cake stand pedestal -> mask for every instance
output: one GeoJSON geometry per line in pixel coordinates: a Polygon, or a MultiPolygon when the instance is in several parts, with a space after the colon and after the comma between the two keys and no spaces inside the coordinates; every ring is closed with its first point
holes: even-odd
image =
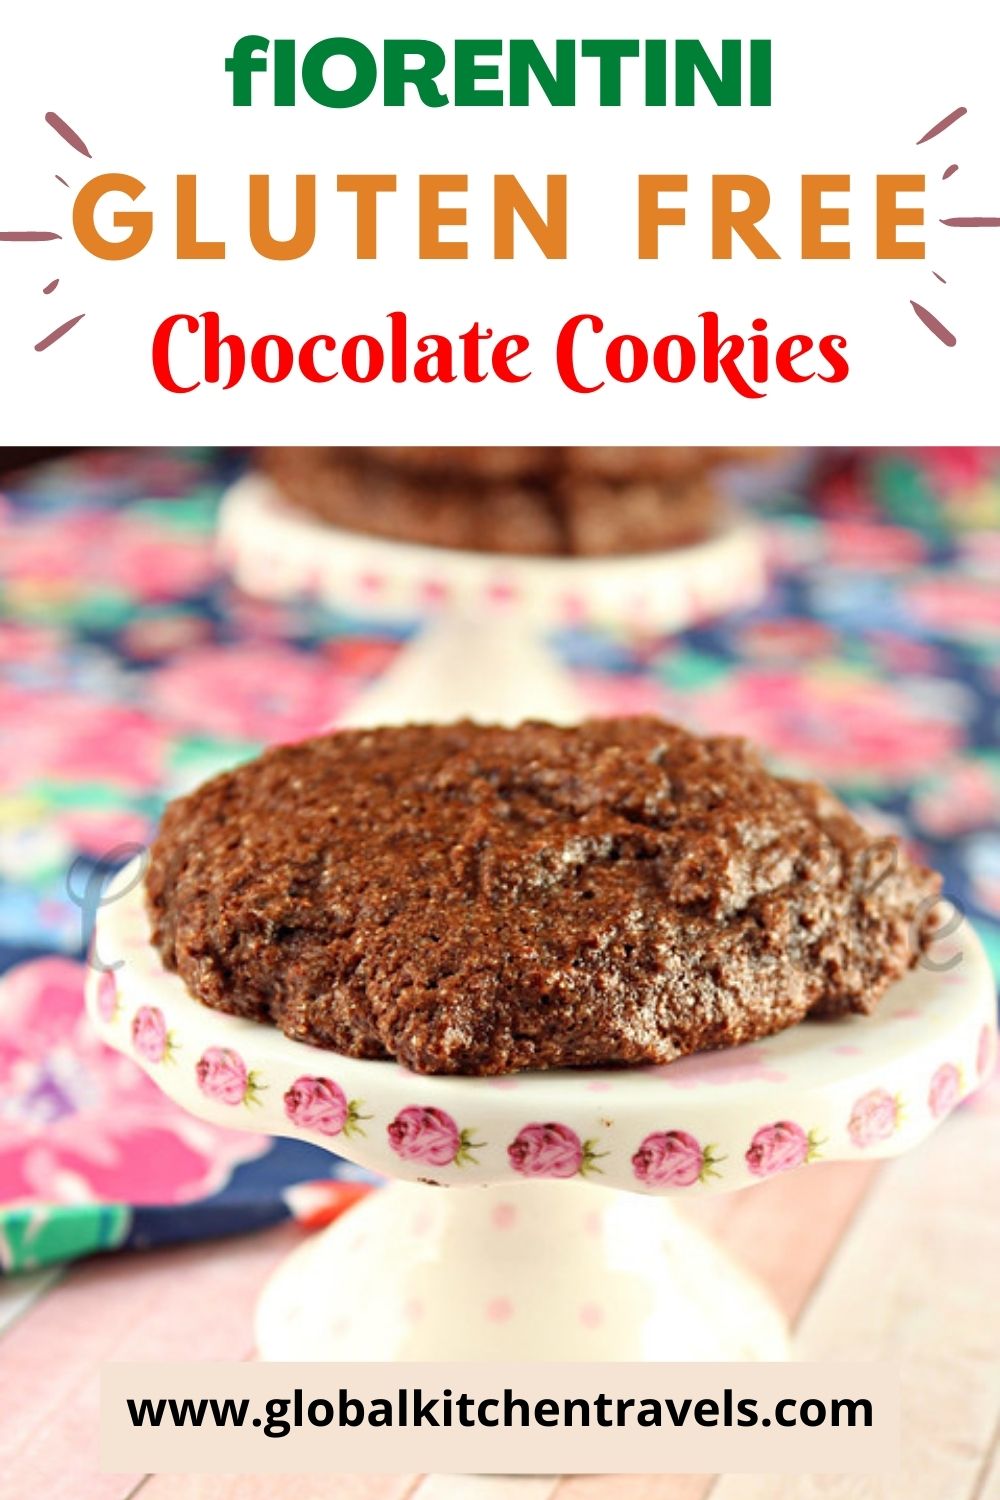
{"type": "Polygon", "coordinates": [[[257,1306],[257,1349],[269,1359],[390,1360],[416,1359],[600,1361],[782,1359],[789,1351],[783,1317],[760,1287],[667,1201],[570,1182],[463,1188],[436,1194],[419,1185],[395,1183],[360,1203],[339,1231],[336,1224],[308,1241],[275,1272],[257,1306]]]}
{"type": "Polygon", "coordinates": [[[393,1063],[356,1060],[290,1040],[274,1028],[220,1014],[192,999],[179,977],[165,973],[151,944],[141,891],[126,869],[99,916],[99,951],[117,970],[89,976],[88,1007],[103,1040],[134,1058],[176,1102],[214,1123],[306,1139],[397,1180],[300,1247],[276,1273],[258,1304],[257,1337],[261,1356],[271,1359],[708,1360],[780,1358],[788,1346],[783,1320],[761,1290],[676,1208],[707,1193],[748,1188],[781,1171],[822,1169],[822,1161],[893,1155],[915,1146],[989,1073],[995,1054],[994,986],[982,948],[968,925],[936,945],[869,1017],[805,1023],[761,1042],[660,1067],[528,1074],[498,1079],[418,1076],[393,1063]]]}

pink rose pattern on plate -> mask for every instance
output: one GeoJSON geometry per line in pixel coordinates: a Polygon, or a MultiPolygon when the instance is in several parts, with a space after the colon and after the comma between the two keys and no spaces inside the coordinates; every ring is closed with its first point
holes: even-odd
{"type": "MultiPolygon", "coordinates": [[[[567,1124],[534,1122],[524,1125],[507,1147],[508,1163],[521,1177],[567,1179],[602,1171],[596,1162],[610,1153],[597,1150],[598,1137],[583,1139],[567,1124]]],[[[398,1113],[385,1130],[390,1147],[399,1158],[438,1167],[478,1162],[472,1151],[485,1147],[471,1129],[460,1129],[451,1115],[438,1107],[409,1105],[398,1113]]],[[[683,1188],[724,1176],[716,1168],[727,1158],[714,1143],[702,1145],[695,1136],[679,1128],[647,1134],[631,1157],[632,1174],[643,1186],[683,1188]]],[[[327,1077],[302,1075],[283,1094],[285,1116],[301,1129],[329,1137],[365,1135],[361,1122],[371,1119],[359,1099],[349,1100],[340,1085],[327,1077]]],[[[819,1160],[826,1139],[792,1121],[780,1121],[758,1128],[743,1156],[750,1174],[763,1178],[819,1160]]],[[[209,1047],[202,1054],[194,1070],[201,1093],[226,1105],[253,1104],[266,1086],[233,1048],[209,1047]]],[[[884,1088],[872,1089],[855,1101],[846,1129],[852,1144],[862,1149],[891,1138],[903,1120],[903,1101],[884,1088]]],[[[133,1051],[147,1062],[167,1062],[179,1047],[158,1006],[139,1006],[129,1025],[133,1051]]],[[[961,1067],[945,1061],[931,1075],[926,1104],[932,1118],[940,1119],[958,1104],[964,1087],[961,1067]]],[[[121,1009],[112,974],[100,977],[95,1005],[103,1020],[111,1022],[121,1009]]],[[[986,1025],[978,1038],[976,1066],[982,1076],[992,1056],[995,1032],[986,1025]]]]}
{"type": "MultiPolygon", "coordinates": [[[[583,1139],[570,1126],[559,1122],[533,1122],[523,1126],[507,1147],[507,1162],[521,1177],[567,1179],[603,1170],[595,1163],[610,1153],[597,1150],[598,1137],[583,1139]]],[[[688,1131],[677,1129],[647,1133],[631,1157],[632,1176],[648,1188],[683,1188],[723,1177],[716,1167],[727,1158],[714,1143],[704,1145],[688,1131]]],[[[486,1145],[439,1107],[411,1105],[398,1112],[385,1131],[390,1147],[399,1158],[438,1167],[478,1162],[472,1152],[486,1145]]],[[[349,1099],[339,1084],[323,1076],[301,1075],[283,1092],[284,1114],[297,1127],[326,1137],[365,1135],[361,1122],[371,1119],[359,1099],[349,1099]]],[[[759,1127],[744,1154],[746,1168],[754,1177],[765,1178],[818,1160],[826,1141],[816,1131],[786,1120],[759,1127]]],[[[230,1105],[255,1103],[264,1085],[234,1048],[208,1047],[195,1067],[199,1089],[208,1097],[230,1105]]],[[[903,1100],[880,1086],[856,1099],[847,1124],[848,1138],[861,1149],[891,1138],[903,1119],[903,1100]]],[[[129,1026],[133,1050],[147,1063],[168,1061],[178,1045],[158,1006],[139,1006],[129,1026]]],[[[961,1067],[946,1061],[935,1069],[927,1090],[927,1109],[932,1119],[940,1119],[958,1104],[964,1087],[961,1067]]],[[[95,1004],[101,1018],[110,1023],[120,1011],[120,1001],[112,973],[99,980],[95,1004]]],[[[993,1055],[995,1031],[987,1025],[979,1033],[975,1062],[978,1075],[983,1076],[993,1055]]]]}
{"type": "Polygon", "coordinates": [[[806,1132],[797,1122],[781,1121],[760,1128],[754,1135],[745,1155],[747,1168],[754,1176],[765,1177],[811,1163],[820,1156],[819,1147],[825,1143],[814,1131],[806,1132]]]}
{"type": "Polygon", "coordinates": [[[336,1136],[342,1132],[346,1138],[366,1134],[359,1122],[372,1117],[361,1114],[362,1100],[348,1100],[338,1083],[324,1077],[302,1076],[295,1081],[284,1094],[284,1107],[287,1118],[299,1127],[327,1136],[336,1136]]]}
{"type": "Polygon", "coordinates": [[[566,1178],[602,1171],[595,1164],[596,1160],[607,1153],[595,1151],[596,1139],[583,1140],[568,1126],[558,1123],[532,1123],[522,1127],[514,1141],[507,1146],[508,1163],[521,1175],[527,1177],[566,1178]]]}
{"type": "MultiPolygon", "coordinates": [[[[595,1163],[610,1153],[596,1150],[600,1138],[582,1139],[568,1124],[533,1122],[523,1126],[507,1147],[508,1163],[521,1177],[567,1179],[603,1170],[595,1163]]],[[[630,1158],[635,1181],[652,1188],[681,1188],[723,1177],[716,1167],[727,1158],[714,1143],[703,1145],[688,1131],[676,1129],[648,1133],[630,1158]]],[[[438,1167],[478,1162],[472,1151],[485,1147],[471,1129],[460,1129],[451,1115],[438,1107],[411,1105],[398,1112],[386,1130],[390,1147],[399,1158],[438,1167]]],[[[361,1122],[371,1119],[359,1099],[349,1100],[339,1084],[323,1076],[301,1075],[283,1092],[285,1117],[301,1129],[329,1137],[365,1135],[361,1122]]],[[[780,1121],[758,1128],[743,1156],[749,1173],[761,1179],[818,1160],[826,1139],[792,1121],[780,1121]]],[[[233,1048],[209,1046],[201,1055],[194,1071],[201,1093],[226,1105],[253,1104],[266,1086],[233,1048]]],[[[856,1099],[846,1129],[852,1144],[862,1149],[891,1138],[903,1120],[903,1100],[880,1086],[856,1099]]],[[[168,1061],[179,1046],[158,1006],[141,1006],[134,1012],[129,1029],[133,1051],[147,1063],[168,1061]]],[[[933,1072],[927,1091],[927,1110],[933,1119],[940,1119],[959,1103],[964,1087],[962,1068],[946,1061],[933,1072]]],[[[99,977],[95,1002],[100,1017],[110,1024],[122,1009],[112,972],[99,977]]],[[[996,1032],[986,1025],[978,1036],[975,1064],[982,1077],[991,1060],[996,1032]]]]}
{"type": "Polygon", "coordinates": [[[423,1107],[413,1105],[400,1111],[386,1129],[391,1150],[403,1160],[420,1162],[434,1166],[461,1165],[478,1160],[472,1153],[486,1143],[472,1140],[472,1130],[460,1130],[452,1117],[444,1111],[434,1107],[423,1107]]]}
{"type": "Polygon", "coordinates": [[[852,1109],[848,1124],[848,1134],[853,1144],[863,1149],[890,1138],[899,1126],[902,1116],[902,1101],[899,1095],[892,1095],[884,1088],[877,1088],[870,1091],[857,1100],[852,1109]]]}
{"type": "Polygon", "coordinates": [[[636,1180],[650,1186],[666,1186],[685,1187],[723,1175],[714,1169],[725,1157],[716,1154],[717,1147],[709,1144],[703,1148],[695,1137],[681,1129],[648,1134],[631,1160],[636,1180]]]}
{"type": "Polygon", "coordinates": [[[928,1092],[928,1105],[931,1115],[936,1119],[941,1118],[952,1110],[958,1102],[962,1091],[962,1077],[961,1070],[951,1062],[940,1065],[933,1075],[928,1092]]]}
{"type": "Polygon", "coordinates": [[[156,1006],[141,1006],[134,1014],[131,1026],[131,1039],[134,1052],[148,1062],[157,1063],[170,1059],[178,1047],[174,1039],[168,1031],[162,1011],[156,1006]]]}
{"type": "Polygon", "coordinates": [[[117,987],[112,971],[102,973],[98,982],[96,1005],[100,1017],[105,1023],[110,1024],[116,1019],[119,1008],[119,1003],[117,987]]]}
{"type": "Polygon", "coordinates": [[[255,1073],[248,1070],[241,1056],[232,1048],[210,1047],[204,1051],[196,1066],[196,1077],[199,1089],[208,1098],[232,1106],[259,1102],[258,1096],[263,1086],[255,1073]]]}

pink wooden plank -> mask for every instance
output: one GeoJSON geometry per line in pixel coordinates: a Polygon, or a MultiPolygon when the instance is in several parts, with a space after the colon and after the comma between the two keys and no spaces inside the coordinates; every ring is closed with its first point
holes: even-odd
{"type": "MultiPolygon", "coordinates": [[[[775,1179],[745,1192],[713,1198],[688,1210],[690,1216],[715,1235],[746,1268],[754,1273],[768,1288],[794,1325],[879,1171],[876,1163],[829,1163],[820,1172],[806,1171],[775,1179]]],[[[715,1481],[713,1477],[684,1475],[630,1475],[626,1476],[571,1476],[562,1480],[555,1500],[707,1500],[715,1481]]]]}
{"type": "Polygon", "coordinates": [[[818,1169],[809,1169],[774,1178],[756,1187],[713,1201],[712,1211],[723,1205],[711,1228],[742,1265],[766,1284],[788,1318],[794,1323],[881,1168],[874,1162],[831,1162],[818,1169]]]}
{"type": "Polygon", "coordinates": [[[564,1479],[556,1492],[556,1500],[701,1500],[708,1495],[714,1480],[706,1476],[676,1475],[591,1475],[564,1479]]]}
{"type": "Polygon", "coordinates": [[[389,1500],[406,1500],[419,1482],[419,1476],[332,1475],[316,1476],[152,1476],[136,1491],[135,1500],[329,1500],[389,1500]]]}
{"type": "Polygon", "coordinates": [[[287,1224],[264,1233],[145,1254],[97,1259],[72,1269],[54,1290],[22,1316],[0,1343],[0,1500],[22,1500],[35,1494],[49,1500],[124,1500],[142,1476],[101,1475],[98,1468],[98,1371],[101,1364],[116,1360],[155,1361],[242,1358],[250,1354],[252,1309],[260,1287],[273,1266],[299,1241],[302,1232],[287,1224]]]}

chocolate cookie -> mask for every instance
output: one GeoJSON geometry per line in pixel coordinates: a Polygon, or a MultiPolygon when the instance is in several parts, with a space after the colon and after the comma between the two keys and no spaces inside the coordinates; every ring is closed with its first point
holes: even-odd
{"type": "Polygon", "coordinates": [[[154,939],[164,962],[206,1006],[277,1025],[292,1037],[356,1056],[395,1059],[418,1072],[492,1075],[527,1069],[666,1062],[697,1050],[735,1045],[787,1028],[809,1014],[866,1013],[918,957],[929,938],[939,877],[908,859],[895,840],[874,840],[822,786],[772,776],[744,740],[700,737],[650,717],[559,727],[533,721],[510,730],[469,723],[345,732],[274,749],[170,805],[152,850],[146,885],[154,939]]]}
{"type": "Polygon", "coordinates": [[[667,478],[652,461],[632,457],[633,473],[616,472],[609,455],[670,455],[679,450],[692,455],[701,450],[639,449],[383,449],[278,448],[263,451],[258,458],[289,502],[335,525],[385,538],[460,549],[526,555],[611,555],[671,548],[704,538],[718,520],[719,498],[711,481],[702,476],[703,463],[667,478]],[[584,455],[597,454],[589,470],[584,455]]]}
{"type": "Polygon", "coordinates": [[[448,482],[405,476],[382,464],[359,461],[351,450],[284,448],[267,450],[259,456],[262,467],[274,480],[287,501],[331,524],[390,540],[403,540],[431,546],[535,555],[554,555],[564,550],[560,520],[539,486],[453,477],[448,482]]]}
{"type": "Polygon", "coordinates": [[[708,469],[748,454],[751,450],[710,449],[699,447],[458,447],[395,447],[332,450],[409,475],[435,479],[460,477],[472,481],[544,481],[565,474],[626,483],[647,480],[673,482],[703,473],[708,469]]]}

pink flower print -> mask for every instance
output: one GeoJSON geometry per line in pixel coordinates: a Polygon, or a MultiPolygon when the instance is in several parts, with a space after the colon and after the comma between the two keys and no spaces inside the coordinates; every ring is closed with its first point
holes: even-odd
{"type": "Polygon", "coordinates": [[[105,1023],[110,1024],[115,1020],[119,1007],[117,987],[112,971],[105,971],[100,976],[97,987],[96,1007],[100,1017],[105,1023]]]}
{"type": "Polygon", "coordinates": [[[0,764],[0,793],[18,790],[22,786],[47,779],[110,783],[122,791],[152,789],[162,784],[168,740],[165,730],[140,710],[122,705],[102,703],[100,713],[95,713],[93,700],[82,693],[29,691],[0,680],[0,723],[18,723],[18,735],[6,741],[3,760],[0,764]]]}
{"type": "Polygon", "coordinates": [[[995,1028],[985,1023],[980,1032],[977,1050],[977,1071],[980,1078],[985,1078],[989,1070],[994,1050],[994,1041],[996,1034],[995,1028]]]}
{"type": "Polygon", "coordinates": [[[810,1163],[819,1156],[819,1147],[823,1143],[813,1130],[807,1134],[797,1122],[781,1121],[760,1128],[754,1135],[745,1156],[748,1168],[754,1176],[765,1177],[810,1163]]]}
{"type": "Polygon", "coordinates": [[[152,825],[149,817],[123,809],[94,807],[90,808],[71,808],[52,814],[51,822],[76,850],[99,859],[118,844],[149,844],[152,825]]]}
{"type": "Polygon", "coordinates": [[[604,716],[656,714],[662,712],[662,693],[659,683],[644,676],[629,674],[590,670],[573,674],[585,702],[596,712],[604,716]]]}
{"type": "Polygon", "coordinates": [[[340,713],[350,695],[342,679],[330,671],[324,658],[277,644],[248,642],[234,645],[205,644],[177,654],[151,674],[151,696],[161,720],[191,733],[273,742],[294,741],[325,729],[340,713]]]}
{"type": "Polygon", "coordinates": [[[801,661],[810,657],[821,657],[837,650],[838,638],[827,625],[799,616],[786,616],[780,619],[752,622],[739,632],[739,643],[743,655],[761,661],[801,661]]]}
{"type": "Polygon", "coordinates": [[[948,1113],[957,1103],[961,1092],[962,1082],[960,1070],[953,1063],[943,1063],[935,1072],[931,1080],[928,1096],[928,1103],[931,1114],[936,1120],[948,1113]]]}
{"type": "Polygon", "coordinates": [[[328,1078],[303,1076],[294,1082],[284,1094],[284,1107],[287,1118],[300,1128],[335,1137],[342,1132],[349,1138],[352,1134],[365,1134],[358,1123],[362,1119],[371,1118],[360,1113],[361,1101],[348,1099],[338,1084],[328,1078]]]}
{"type": "Polygon", "coordinates": [[[158,1063],[169,1058],[176,1046],[167,1030],[165,1019],[159,1007],[143,1006],[136,1011],[132,1021],[131,1034],[133,1049],[139,1056],[152,1063],[158,1063]]]}
{"type": "Polygon", "coordinates": [[[47,666],[54,660],[58,651],[65,648],[69,636],[56,628],[28,625],[10,620],[0,622],[0,664],[15,665],[19,668],[47,666]]]}
{"type": "Polygon", "coordinates": [[[104,576],[114,584],[124,581],[128,590],[145,601],[173,600],[201,591],[218,573],[218,565],[210,537],[184,535],[173,527],[126,512],[117,516],[106,543],[101,546],[98,557],[104,576]]]}
{"type": "Polygon", "coordinates": [[[876,1088],[855,1101],[848,1125],[848,1133],[855,1146],[864,1148],[889,1138],[898,1127],[901,1115],[901,1102],[900,1097],[891,1095],[884,1088],[876,1088]]]}
{"type": "Polygon", "coordinates": [[[581,1141],[578,1135],[566,1125],[558,1123],[531,1123],[522,1128],[513,1142],[508,1145],[507,1152],[511,1166],[521,1175],[528,1177],[567,1178],[601,1170],[594,1166],[595,1159],[607,1153],[596,1153],[594,1140],[581,1141]]]}
{"type": "Polygon", "coordinates": [[[203,1054],[196,1066],[196,1076],[199,1088],[207,1097],[229,1105],[250,1104],[256,1102],[261,1087],[254,1073],[249,1071],[240,1055],[230,1048],[210,1047],[203,1054]]]}
{"type": "MultiPolygon", "coordinates": [[[[959,492],[963,506],[978,496],[985,481],[989,480],[993,450],[976,448],[937,446],[921,449],[920,463],[926,474],[926,482],[937,491],[959,492]]],[[[953,507],[958,500],[958,494],[950,497],[953,507]]]]}
{"type": "Polygon", "coordinates": [[[964,834],[975,833],[1000,815],[1000,779],[992,768],[973,759],[958,762],[942,771],[921,791],[914,797],[912,808],[919,824],[927,832],[939,838],[954,838],[964,834]]]}
{"type": "Polygon", "coordinates": [[[632,1164],[635,1177],[646,1185],[685,1187],[722,1175],[713,1169],[724,1158],[716,1155],[714,1146],[703,1147],[690,1133],[678,1130],[648,1134],[632,1158],[632,1164]]]}
{"type": "Polygon", "coordinates": [[[100,511],[87,508],[65,514],[60,521],[60,547],[54,550],[48,516],[31,517],[5,535],[4,571],[10,582],[52,588],[61,585],[60,594],[86,586],[90,591],[123,590],[145,601],[167,600],[201,590],[215,575],[217,567],[210,538],[187,537],[172,527],[126,511],[100,511]]]}
{"type": "Polygon", "coordinates": [[[201,644],[211,637],[211,625],[207,619],[189,614],[165,612],[149,616],[140,615],[132,620],[121,632],[120,641],[128,657],[150,663],[159,662],[177,652],[201,644]]]}
{"type": "Polygon", "coordinates": [[[82,1004],[85,980],[114,1001],[113,977],[88,971],[84,964],[61,958],[43,958],[12,968],[0,980],[0,1200],[6,1207],[64,1203],[183,1204],[216,1194],[226,1185],[235,1166],[269,1152],[273,1142],[265,1135],[219,1128],[198,1120],[164,1093],[133,1060],[102,1043],[82,1004]]]}
{"type": "Polygon", "coordinates": [[[956,573],[952,575],[937,575],[922,579],[906,588],[903,606],[934,634],[980,641],[1000,635],[1000,595],[993,580],[956,573]]]}
{"type": "Polygon", "coordinates": [[[805,675],[778,667],[750,666],[698,689],[694,697],[688,689],[664,689],[658,710],[688,717],[704,733],[727,733],[738,722],[742,732],[803,774],[807,771],[846,783],[869,784],[922,776],[928,765],[941,762],[961,748],[963,732],[948,704],[903,694],[898,684],[881,682],[853,668],[805,675]]]}
{"type": "Polygon", "coordinates": [[[471,1140],[471,1130],[460,1130],[450,1115],[435,1107],[409,1106],[400,1111],[387,1128],[389,1143],[394,1152],[404,1160],[417,1161],[436,1166],[460,1165],[477,1160],[470,1152],[484,1144],[471,1140]]]}
{"type": "Polygon", "coordinates": [[[893,572],[910,568],[922,561],[926,551],[926,544],[918,532],[910,528],[886,525],[882,519],[873,525],[864,519],[829,519],[823,529],[829,563],[837,567],[845,566],[870,572],[893,572]]]}

